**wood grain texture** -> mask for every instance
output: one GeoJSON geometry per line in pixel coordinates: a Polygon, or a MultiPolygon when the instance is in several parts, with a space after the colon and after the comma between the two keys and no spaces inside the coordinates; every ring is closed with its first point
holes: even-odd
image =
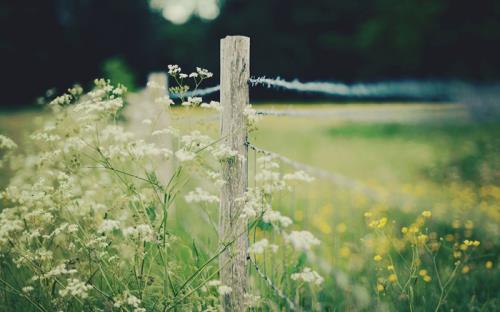
{"type": "Polygon", "coordinates": [[[249,103],[249,90],[248,81],[250,74],[249,64],[250,56],[250,38],[241,36],[229,36],[221,40],[220,49],[220,64],[221,80],[220,101],[223,108],[221,122],[221,134],[225,138],[224,142],[232,149],[237,151],[243,157],[236,157],[224,162],[222,166],[222,175],[226,182],[221,191],[221,196],[219,222],[219,241],[223,244],[234,241],[230,248],[220,255],[219,261],[221,282],[232,288],[232,292],[222,298],[224,311],[244,311],[244,295],[247,291],[247,272],[246,268],[248,244],[247,221],[239,216],[243,203],[234,200],[242,197],[246,191],[248,182],[247,163],[247,133],[244,109],[249,103]]]}

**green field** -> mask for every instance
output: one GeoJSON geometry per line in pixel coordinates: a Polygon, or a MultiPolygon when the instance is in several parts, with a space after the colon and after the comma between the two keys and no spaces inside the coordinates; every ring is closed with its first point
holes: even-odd
{"type": "MultiPolygon", "coordinates": [[[[258,257],[264,271],[292,300],[297,299],[305,310],[312,309],[347,311],[368,310],[429,311],[434,309],[493,311],[497,308],[500,285],[499,260],[500,188],[499,181],[500,165],[499,140],[500,126],[497,122],[484,124],[471,121],[464,107],[444,104],[396,104],[300,105],[258,104],[257,109],[282,111],[295,110],[320,113],[308,117],[286,116],[264,116],[248,139],[255,145],[297,161],[346,178],[360,185],[376,196],[320,178],[308,185],[295,185],[291,193],[273,198],[275,208],[294,219],[293,228],[309,230],[321,240],[321,245],[315,248],[313,254],[303,254],[296,260],[295,267],[307,264],[324,276],[325,282],[320,289],[312,288],[296,289],[279,277],[294,271],[294,265],[289,263],[274,269],[277,256],[258,257]],[[401,229],[417,223],[428,238],[429,254],[414,254],[417,248],[401,229]],[[480,247],[458,253],[465,239],[481,241],[480,247]],[[387,217],[387,226],[376,227],[371,223],[387,217]],[[433,217],[423,221],[422,211],[430,211],[433,217]],[[383,256],[381,261],[374,260],[377,255],[383,256]],[[450,285],[443,287],[449,277],[450,285]]],[[[208,248],[218,238],[207,228],[205,217],[199,213],[197,208],[178,199],[170,223],[186,238],[208,248]]],[[[35,127],[37,113],[0,114],[0,132],[21,141],[25,131],[35,127]]],[[[201,129],[213,135],[218,132],[217,122],[186,121],[184,111],[173,111],[174,122],[180,127],[201,129]]],[[[279,310],[279,298],[257,277],[253,275],[252,288],[259,290],[267,303],[265,310],[279,310]]],[[[263,237],[276,238],[262,225],[251,235],[253,240],[263,237]]],[[[249,186],[253,183],[255,151],[249,150],[249,186]]],[[[0,184],[4,186],[8,178],[8,171],[2,171],[0,184]]],[[[216,219],[216,207],[210,207],[206,213],[216,219]]],[[[188,116],[203,116],[203,112],[195,111],[188,116]]],[[[283,164],[282,170],[294,169],[283,164]]],[[[286,249],[279,254],[286,257],[286,249]]]]}

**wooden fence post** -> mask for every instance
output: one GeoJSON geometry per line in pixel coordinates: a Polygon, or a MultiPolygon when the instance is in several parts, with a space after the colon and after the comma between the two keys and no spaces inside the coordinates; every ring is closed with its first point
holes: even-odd
{"type": "Polygon", "coordinates": [[[248,150],[247,143],[247,133],[244,109],[249,103],[249,87],[248,82],[250,75],[249,63],[250,55],[250,38],[242,36],[228,36],[220,41],[220,101],[222,106],[221,131],[225,144],[242,156],[231,159],[222,164],[222,174],[226,183],[222,186],[220,202],[219,231],[219,239],[222,245],[234,240],[234,243],[224,252],[219,256],[220,278],[222,283],[232,288],[231,293],[224,295],[222,299],[224,311],[244,311],[244,296],[247,290],[247,273],[246,269],[248,242],[247,221],[239,217],[243,202],[234,200],[242,197],[246,192],[248,180],[247,163],[248,150]]]}

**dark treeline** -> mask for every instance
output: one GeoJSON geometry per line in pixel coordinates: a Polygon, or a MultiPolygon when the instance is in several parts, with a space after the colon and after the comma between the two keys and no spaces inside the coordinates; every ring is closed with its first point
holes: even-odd
{"type": "MultiPolygon", "coordinates": [[[[212,22],[206,22],[194,17],[184,25],[172,25],[158,13],[151,10],[146,0],[30,0],[22,1],[0,0],[0,24],[1,106],[13,108],[31,104],[48,89],[55,88],[60,91],[76,82],[86,84],[94,78],[111,72],[126,78],[128,85],[142,85],[149,71],[165,70],[167,63],[177,63],[184,67],[203,66],[217,73],[219,65],[219,39],[229,34],[242,34],[252,37],[252,73],[256,75],[281,76],[287,78],[343,80],[347,81],[410,78],[447,78],[480,81],[491,81],[500,79],[500,0],[469,1],[461,0],[227,0],[223,3],[220,16],[212,22]]],[[[270,93],[256,93],[262,97],[270,93]]]]}

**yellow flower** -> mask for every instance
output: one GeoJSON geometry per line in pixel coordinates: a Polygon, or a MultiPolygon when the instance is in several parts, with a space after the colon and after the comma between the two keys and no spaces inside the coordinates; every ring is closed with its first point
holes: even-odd
{"type": "Polygon", "coordinates": [[[389,281],[394,283],[395,282],[397,281],[397,275],[395,274],[390,274],[388,278],[389,281]]]}
{"type": "Polygon", "coordinates": [[[426,282],[430,282],[432,278],[428,275],[425,275],[423,278],[424,281],[426,282]]]}
{"type": "Polygon", "coordinates": [[[336,228],[337,230],[337,232],[342,233],[346,232],[347,228],[347,226],[343,223],[339,223],[341,224],[338,224],[336,228]]]}
{"type": "Polygon", "coordinates": [[[378,292],[383,292],[385,288],[384,287],[382,284],[377,284],[377,286],[376,287],[378,292]]]}
{"type": "Polygon", "coordinates": [[[384,217],[380,219],[378,223],[378,226],[376,227],[380,228],[384,228],[387,223],[387,219],[388,218],[384,217]]]}
{"type": "Polygon", "coordinates": [[[471,220],[467,220],[465,223],[465,228],[470,230],[471,229],[475,228],[474,227],[474,222],[471,220]]]}
{"type": "Polygon", "coordinates": [[[404,235],[405,234],[408,232],[408,228],[406,227],[402,227],[401,231],[404,235]]]}
{"type": "Polygon", "coordinates": [[[420,234],[417,238],[419,242],[423,244],[427,241],[428,241],[428,236],[424,234],[420,234]]]}
{"type": "Polygon", "coordinates": [[[382,256],[378,255],[375,255],[373,259],[375,260],[373,261],[380,262],[382,260],[382,256]]]}
{"type": "Polygon", "coordinates": [[[386,268],[390,271],[394,271],[394,269],[395,269],[393,265],[390,265],[386,268]]]}
{"type": "Polygon", "coordinates": [[[462,268],[462,273],[466,274],[467,273],[470,271],[470,267],[466,265],[462,268]]]}
{"type": "Polygon", "coordinates": [[[491,261],[487,261],[485,264],[486,269],[492,269],[493,267],[493,262],[491,261]]]}
{"type": "Polygon", "coordinates": [[[350,247],[344,246],[340,248],[339,252],[340,256],[344,258],[348,258],[350,256],[351,252],[349,248],[350,247]]]}
{"type": "Polygon", "coordinates": [[[424,216],[426,218],[430,218],[432,215],[431,211],[425,210],[427,211],[422,212],[422,216],[424,216]]]}
{"type": "Polygon", "coordinates": [[[372,216],[372,213],[370,212],[365,212],[364,214],[365,218],[366,216],[367,218],[372,216]]]}
{"type": "Polygon", "coordinates": [[[427,270],[423,269],[419,271],[419,275],[423,277],[427,275],[427,270]]]}

